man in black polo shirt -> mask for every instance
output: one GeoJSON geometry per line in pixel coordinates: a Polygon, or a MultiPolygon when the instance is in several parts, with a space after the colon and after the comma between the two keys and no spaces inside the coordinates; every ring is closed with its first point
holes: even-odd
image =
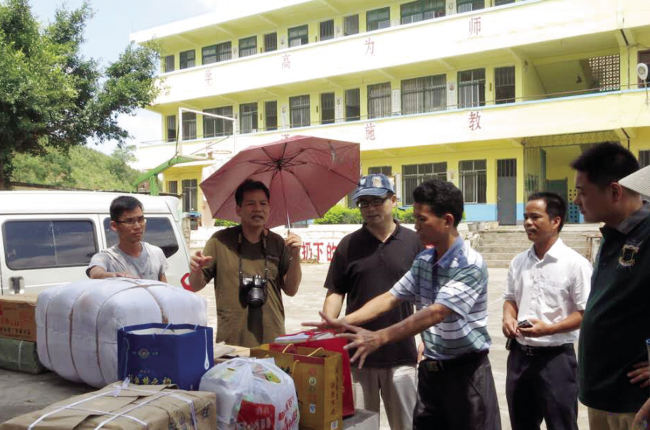
{"type": "MultiPolygon", "coordinates": [[[[346,314],[356,311],[373,298],[386,292],[409,270],[415,257],[423,248],[415,232],[400,226],[391,216],[396,199],[393,186],[384,174],[374,174],[361,178],[353,198],[359,207],[364,221],[362,228],[344,237],[339,244],[334,254],[325,283],[328,290],[322,313],[333,319],[338,318],[346,294],[347,298],[346,314]]],[[[351,368],[355,401],[355,407],[379,412],[379,396],[381,392],[391,430],[407,430],[412,428],[413,412],[416,402],[416,368],[417,356],[414,337],[382,347],[368,357],[362,369],[351,368]]],[[[413,313],[412,303],[404,302],[397,307],[363,326],[369,330],[378,330],[392,325],[405,319],[413,313]]]]}
{"type": "Polygon", "coordinates": [[[650,206],[636,190],[627,187],[624,177],[638,170],[638,162],[630,151],[616,143],[602,143],[586,151],[570,164],[576,171],[576,185],[577,195],[575,200],[587,222],[604,222],[602,243],[594,267],[591,290],[584,313],[579,340],[579,398],[587,407],[591,430],[631,428],[635,414],[648,398],[647,355],[645,342],[650,336],[650,206]]]}

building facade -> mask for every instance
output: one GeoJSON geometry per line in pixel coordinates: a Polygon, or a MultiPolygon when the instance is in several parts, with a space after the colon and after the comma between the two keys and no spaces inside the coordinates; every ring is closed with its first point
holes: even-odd
{"type": "MultiPolygon", "coordinates": [[[[575,196],[574,176],[568,164],[589,145],[614,140],[631,149],[644,165],[650,163],[650,106],[645,82],[636,75],[638,63],[650,64],[650,3],[646,0],[281,0],[270,0],[245,10],[232,8],[137,32],[131,35],[136,43],[159,42],[163,50],[160,78],[163,90],[151,110],[160,114],[164,141],[139,146],[139,168],[152,168],[179,154],[204,157],[196,162],[177,165],[164,172],[164,191],[184,195],[184,211],[201,211],[205,209],[199,186],[208,166],[219,165],[242,148],[300,134],[361,143],[362,174],[379,172],[394,176],[401,205],[412,205],[411,192],[420,181],[435,177],[452,181],[463,191],[467,221],[498,221],[505,226],[522,222],[526,195],[539,190],[555,190],[570,200],[575,196]]],[[[569,222],[581,222],[579,210],[570,204],[569,222]]]]}

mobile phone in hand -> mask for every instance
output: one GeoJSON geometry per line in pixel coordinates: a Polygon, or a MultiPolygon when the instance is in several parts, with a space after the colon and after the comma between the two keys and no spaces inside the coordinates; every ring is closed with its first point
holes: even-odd
{"type": "Polygon", "coordinates": [[[518,322],[518,328],[529,328],[533,326],[528,320],[525,320],[518,322]]]}

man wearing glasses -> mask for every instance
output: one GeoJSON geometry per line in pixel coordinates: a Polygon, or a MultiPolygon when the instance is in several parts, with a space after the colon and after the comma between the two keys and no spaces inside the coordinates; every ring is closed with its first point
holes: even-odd
{"type": "MultiPolygon", "coordinates": [[[[338,318],[342,308],[343,301],[347,294],[346,314],[356,311],[373,298],[387,292],[410,268],[415,257],[424,249],[415,232],[401,226],[391,215],[396,200],[394,187],[384,174],[374,174],[361,178],[357,189],[353,196],[364,220],[363,226],[358,230],[344,237],[339,244],[334,254],[325,283],[328,290],[322,313],[333,319],[338,318]]],[[[391,430],[404,430],[412,428],[413,412],[416,402],[416,369],[417,355],[414,336],[383,346],[367,358],[365,366],[361,369],[351,368],[355,407],[379,412],[381,394],[391,430]]],[[[413,305],[408,302],[404,302],[392,310],[362,326],[369,330],[380,330],[403,320],[413,314],[413,305]]]]}
{"type": "Polygon", "coordinates": [[[113,200],[110,207],[110,228],[118,234],[118,243],[107,249],[95,254],[92,258],[86,273],[92,279],[100,279],[117,277],[156,280],[167,282],[165,274],[168,264],[165,256],[161,248],[142,241],[146,225],[146,220],[144,216],[142,202],[131,196],[120,196],[113,200]]]}

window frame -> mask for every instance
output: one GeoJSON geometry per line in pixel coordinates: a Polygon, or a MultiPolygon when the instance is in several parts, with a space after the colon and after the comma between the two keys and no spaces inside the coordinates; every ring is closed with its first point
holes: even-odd
{"type": "Polygon", "coordinates": [[[238,57],[243,58],[257,54],[257,36],[255,35],[247,37],[243,38],[240,38],[238,42],[238,57]],[[252,43],[250,42],[255,42],[249,46],[241,47],[247,43],[252,43]]]}
{"type": "Polygon", "coordinates": [[[277,40],[277,32],[273,32],[264,35],[264,52],[272,52],[277,50],[278,49],[277,40]],[[270,44],[269,46],[268,42],[273,39],[275,44],[271,45],[273,49],[269,49],[270,44]]]}
{"type": "Polygon", "coordinates": [[[443,0],[416,0],[411,2],[402,4],[400,6],[400,23],[403,25],[432,19],[445,16],[446,10],[446,2],[443,0]],[[410,13],[406,16],[410,19],[406,20],[405,21],[405,12],[410,13]],[[408,7],[415,10],[408,11],[408,7]]]}
{"type": "Polygon", "coordinates": [[[196,50],[194,49],[184,51],[179,53],[179,65],[181,70],[196,67],[196,50]],[[187,57],[191,52],[191,58],[187,57]],[[191,61],[191,65],[189,64],[191,61]]]}
{"type": "Polygon", "coordinates": [[[361,102],[360,95],[360,88],[351,88],[345,90],[345,118],[346,122],[357,121],[361,120],[361,111],[360,107],[361,102]],[[356,91],[356,98],[357,104],[355,105],[349,103],[351,97],[349,96],[356,91]],[[350,115],[356,113],[356,115],[350,115]]]}
{"type": "Polygon", "coordinates": [[[181,182],[182,207],[184,213],[190,212],[194,212],[198,211],[198,180],[194,178],[195,179],[183,179],[181,182]],[[186,199],[186,195],[190,195],[188,199],[186,199]],[[185,190],[189,190],[187,194],[185,190]],[[185,184],[189,182],[188,186],[185,184]]]}
{"type": "MultiPolygon", "coordinates": [[[[90,262],[93,255],[99,252],[99,245],[96,225],[94,220],[90,218],[69,218],[46,218],[24,219],[9,219],[4,222],[2,226],[3,244],[6,267],[13,271],[36,270],[58,268],[83,267],[87,267],[90,262]],[[77,263],[61,264],[36,265],[21,267],[15,267],[14,262],[9,260],[11,253],[8,247],[12,244],[7,229],[12,224],[39,223],[50,223],[53,232],[53,223],[71,223],[73,222],[90,224],[90,232],[92,235],[92,244],[94,248],[94,252],[88,257],[87,261],[77,263]]],[[[54,248],[54,258],[56,259],[56,248],[57,241],[53,239],[51,244],[54,248]]],[[[41,234],[39,237],[39,243],[43,245],[44,239],[41,234]]],[[[21,241],[25,241],[25,237],[21,237],[21,241]]],[[[69,233],[64,234],[69,235],[69,233]]]]}
{"type": "Polygon", "coordinates": [[[289,98],[290,116],[290,127],[293,128],[303,127],[307,127],[311,125],[310,120],[310,97],[309,93],[304,95],[294,96],[289,98]],[[300,122],[294,121],[294,114],[299,114],[300,118],[300,122]]]}
{"type": "Polygon", "coordinates": [[[390,81],[381,83],[367,85],[367,105],[368,119],[388,117],[392,115],[392,90],[390,81]],[[379,94],[373,94],[373,90],[384,91],[379,94]],[[375,112],[375,106],[380,106],[380,112],[375,112]],[[379,101],[379,103],[374,103],[375,101],[379,101]]]}
{"type": "MultiPolygon", "coordinates": [[[[228,136],[233,134],[233,122],[225,119],[217,118],[204,115],[203,118],[203,134],[205,138],[228,136]],[[208,133],[208,128],[212,128],[214,132],[208,133]]],[[[232,104],[228,106],[222,106],[214,108],[204,109],[203,112],[217,115],[233,117],[234,113],[232,104]]]]}
{"type": "Polygon", "coordinates": [[[183,131],[183,135],[182,137],[183,141],[195,140],[197,137],[197,122],[196,113],[192,112],[183,112],[182,114],[183,128],[182,126],[183,131]],[[193,131],[191,127],[193,123],[193,131]]]}
{"type": "Polygon", "coordinates": [[[202,65],[210,64],[218,62],[217,61],[217,45],[215,44],[213,45],[206,46],[201,49],[202,59],[202,65]],[[215,51],[211,54],[206,55],[206,50],[212,50],[215,51]],[[208,59],[212,59],[209,62],[208,59]]]}
{"type": "Polygon", "coordinates": [[[178,180],[168,180],[166,185],[167,187],[167,193],[178,195],[178,180]]]}
{"type": "Polygon", "coordinates": [[[445,74],[440,74],[401,80],[401,111],[402,115],[406,115],[446,110],[447,106],[447,86],[445,74]],[[409,98],[413,98],[415,95],[415,110],[411,110],[409,98]],[[414,88],[406,88],[412,83],[416,84],[414,88]],[[433,103],[438,100],[438,104],[433,103]]]}
{"type": "Polygon", "coordinates": [[[178,134],[177,133],[176,120],[176,116],[175,114],[173,115],[168,115],[164,118],[166,118],[166,130],[167,142],[175,142],[177,139],[178,134]],[[170,134],[171,131],[173,131],[173,138],[170,134]],[[170,125],[174,125],[171,128],[170,125]]]}
{"type": "Polygon", "coordinates": [[[257,132],[258,128],[257,116],[258,114],[258,102],[251,102],[249,103],[243,103],[239,105],[239,118],[240,134],[247,134],[257,132]],[[251,129],[244,129],[242,120],[246,117],[246,118],[251,117],[251,129]],[[256,108],[253,110],[244,112],[243,110],[252,106],[256,108]]]}
{"type": "Polygon", "coordinates": [[[390,7],[385,7],[381,8],[375,9],[366,12],[366,31],[373,31],[391,27],[390,26],[390,7]],[[387,17],[379,15],[383,12],[388,12],[387,17]],[[382,23],[387,23],[387,25],[382,25],[382,23]],[[371,15],[378,16],[375,18],[371,15]]]}
{"type": "Polygon", "coordinates": [[[352,35],[359,34],[359,14],[355,14],[351,15],[343,17],[343,33],[344,37],[352,35]],[[354,25],[356,20],[356,31],[353,30],[354,25]],[[349,29],[355,32],[348,32],[349,29]]]}
{"type": "Polygon", "coordinates": [[[336,100],[334,92],[329,92],[325,93],[320,93],[320,106],[321,120],[321,124],[333,124],[336,120],[335,116],[336,106],[336,100]],[[326,101],[328,105],[331,101],[331,106],[325,107],[326,101]],[[331,98],[331,100],[325,100],[324,97],[331,98]],[[327,110],[327,118],[326,115],[326,108],[327,110]]]}
{"type": "Polygon", "coordinates": [[[641,169],[642,168],[649,166],[650,166],[650,149],[646,150],[639,150],[639,154],[638,159],[641,169]]]}
{"type": "Polygon", "coordinates": [[[277,100],[273,100],[271,101],[266,101],[264,105],[265,115],[265,131],[273,131],[278,129],[278,123],[277,104],[277,100]],[[270,110],[274,112],[274,115],[269,115],[270,110]],[[269,110],[269,106],[272,105],[273,109],[269,110]],[[270,121],[269,118],[274,118],[274,121],[270,121]],[[270,122],[273,125],[269,125],[270,122]]]}
{"type": "Polygon", "coordinates": [[[487,204],[487,159],[474,159],[472,160],[462,160],[458,162],[459,180],[459,189],[461,190],[463,197],[464,204],[487,204]],[[472,169],[463,170],[463,163],[472,163],[472,169]],[[469,191],[466,184],[467,180],[472,182],[472,187],[469,191]],[[485,164],[483,168],[477,168],[476,162],[485,164]],[[472,194],[472,196],[468,197],[467,193],[472,194]]]}
{"type": "Polygon", "coordinates": [[[324,41],[334,39],[335,35],[335,31],[334,20],[330,18],[330,20],[323,21],[319,23],[319,41],[324,41]],[[329,31],[323,37],[324,30],[329,31]],[[330,30],[331,28],[331,32],[329,32],[330,30]]]}
{"type": "Polygon", "coordinates": [[[288,39],[287,43],[289,48],[299,46],[307,45],[309,42],[309,32],[308,23],[303,25],[294,27],[288,29],[288,39]],[[300,40],[300,44],[291,44],[296,40],[300,40]],[[292,34],[292,32],[298,32],[299,34],[292,34]],[[304,34],[301,33],[304,31],[304,34]]]}
{"type": "Polygon", "coordinates": [[[457,75],[458,107],[462,109],[465,108],[485,106],[485,68],[479,68],[467,70],[459,71],[457,75]],[[463,100],[463,94],[460,90],[472,86],[478,86],[478,102],[474,101],[474,93],[472,93],[472,100],[468,102],[463,100]],[[467,80],[462,80],[461,75],[465,73],[471,73],[471,79],[467,80]],[[475,77],[475,73],[479,72],[482,72],[482,77],[475,77]]]}
{"type": "Polygon", "coordinates": [[[175,71],[175,56],[176,55],[172,54],[164,57],[164,71],[165,73],[169,73],[175,71]]]}
{"type": "Polygon", "coordinates": [[[437,162],[403,165],[402,166],[402,203],[407,206],[412,206],[414,203],[412,192],[417,186],[424,181],[431,179],[436,179],[447,180],[447,161],[437,162]],[[416,173],[408,173],[407,170],[410,170],[414,168],[416,173]]]}
{"type": "Polygon", "coordinates": [[[232,41],[222,42],[223,43],[216,44],[217,51],[216,56],[217,54],[217,62],[227,61],[232,59],[232,41]]]}
{"type": "Polygon", "coordinates": [[[484,0],[456,0],[456,13],[462,13],[480,10],[485,9],[485,4],[484,0]],[[468,5],[472,5],[471,9],[465,10],[460,10],[465,8],[462,7],[468,5]],[[481,7],[474,7],[478,5],[481,7]]]}
{"type": "Polygon", "coordinates": [[[495,104],[504,104],[516,102],[516,71],[515,66],[506,66],[504,67],[495,67],[494,72],[495,100],[495,104]],[[510,93],[506,94],[510,97],[499,97],[499,91],[506,91],[511,88],[511,97],[510,93]],[[506,73],[511,73],[512,83],[504,83],[511,76],[499,76],[499,72],[506,73]]]}

